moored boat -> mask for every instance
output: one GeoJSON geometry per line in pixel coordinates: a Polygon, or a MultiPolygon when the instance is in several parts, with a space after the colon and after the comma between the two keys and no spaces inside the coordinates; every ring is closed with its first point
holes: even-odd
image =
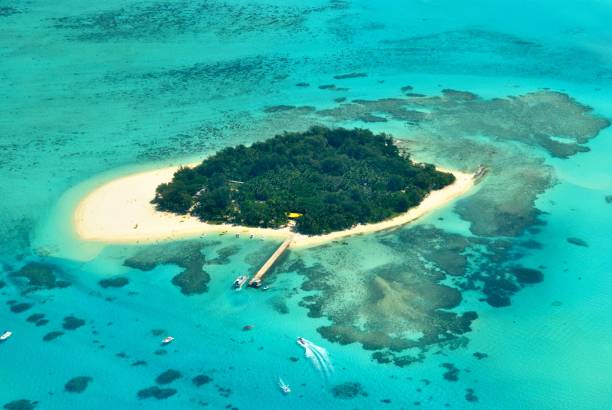
{"type": "Polygon", "coordinates": [[[278,383],[279,387],[284,394],[287,394],[291,393],[291,389],[288,384],[286,384],[279,376],[279,380],[278,383]]]}
{"type": "Polygon", "coordinates": [[[247,281],[248,280],[248,276],[246,275],[239,275],[234,281],[232,287],[236,290],[241,290],[243,286],[247,281]]]}
{"type": "Polygon", "coordinates": [[[167,344],[171,343],[174,339],[174,337],[170,336],[167,337],[162,340],[162,344],[166,345],[167,344]]]}
{"type": "Polygon", "coordinates": [[[0,341],[4,341],[8,339],[8,338],[12,336],[12,332],[10,331],[6,331],[1,335],[0,336],[0,341]]]}

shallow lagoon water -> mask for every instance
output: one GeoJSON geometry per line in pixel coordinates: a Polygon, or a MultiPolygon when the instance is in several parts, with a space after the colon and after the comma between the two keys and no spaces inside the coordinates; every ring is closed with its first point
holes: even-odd
{"type": "MultiPolygon", "coordinates": [[[[447,128],[411,124],[380,112],[388,121],[374,123],[352,118],[342,120],[314,115],[311,109],[266,114],[265,108],[279,105],[310,106],[317,111],[339,107],[338,98],[372,100],[403,97],[402,86],[411,85],[414,92],[438,97],[443,89],[468,90],[487,100],[551,89],[593,108],[593,118],[611,118],[612,55],[608,25],[612,9],[603,2],[532,2],[529,6],[508,2],[476,2],[469,6],[447,2],[296,2],[111,2],[103,6],[34,2],[2,4],[0,42],[3,115],[0,121],[1,253],[0,327],[13,330],[14,336],[0,347],[0,405],[23,399],[37,401],[38,409],[101,408],[112,404],[118,408],[400,408],[540,408],[609,409],[611,319],[610,240],[612,206],[604,198],[612,193],[610,128],[605,128],[585,145],[591,150],[562,159],[523,141],[502,141],[494,135],[456,135],[455,145],[447,128]],[[161,165],[189,162],[224,146],[255,141],[285,130],[302,129],[314,123],[370,127],[405,140],[416,157],[446,165],[475,164],[484,157],[456,149],[477,145],[498,154],[486,158],[497,180],[509,184],[496,192],[501,203],[513,200],[512,190],[522,186],[541,213],[520,232],[504,237],[475,235],[465,207],[491,191],[491,181],[455,208],[455,204],[431,214],[417,225],[389,233],[351,239],[319,249],[292,252],[273,274],[269,292],[230,292],[227,287],[236,274],[255,269],[274,243],[225,236],[196,239],[210,280],[207,292],[186,297],[171,281],[182,269],[169,263],[146,270],[125,266],[125,261],[143,251],[143,246],[91,246],[74,241],[67,228],[70,207],[81,190],[108,177],[161,165]],[[462,277],[447,275],[439,283],[460,289],[462,300],[450,313],[478,312],[468,331],[451,340],[409,352],[422,360],[408,365],[380,364],[358,343],[343,345],[325,339],[316,329],[331,326],[346,305],[361,303],[365,317],[342,319],[354,326],[380,326],[371,314],[376,301],[360,274],[375,276],[389,262],[409,264],[396,272],[400,279],[410,270],[411,253],[396,248],[414,244],[414,233],[433,226],[445,235],[459,235],[470,240],[468,265],[462,277]],[[544,280],[509,293],[510,306],[496,308],[487,303],[477,278],[473,290],[460,281],[488,270],[505,273],[506,264],[542,270],[544,280]],[[303,300],[331,290],[325,283],[301,289],[308,278],[296,262],[316,267],[319,262],[343,286],[342,298],[330,299],[318,318],[309,317],[303,300]],[[33,262],[52,265],[57,279],[69,281],[70,287],[32,290],[10,274],[33,262]],[[336,372],[326,380],[305,359],[294,338],[301,335],[328,349],[336,372]],[[168,399],[138,398],[138,391],[157,385],[155,378],[172,368],[183,376],[159,389],[177,389],[168,399]],[[67,392],[64,385],[78,375],[93,378],[82,393],[67,392]],[[130,280],[124,288],[100,287],[98,281],[119,275],[130,280]],[[275,385],[279,375],[292,385],[293,393],[285,398],[275,385]],[[544,169],[554,182],[544,187],[530,182],[544,169]],[[86,324],[73,330],[63,328],[64,319],[72,315],[86,324]],[[191,379],[204,373],[213,380],[197,388],[191,379]],[[26,318],[41,312],[49,322],[38,326],[26,318]],[[168,333],[177,339],[162,351],[158,341],[168,333]],[[17,302],[33,305],[19,314],[10,310],[17,302]],[[362,72],[368,76],[336,80],[333,76],[362,72]],[[489,256],[480,253],[505,246],[510,250],[489,256]],[[588,247],[567,243],[567,238],[580,238],[588,247]],[[52,331],[64,332],[52,341],[42,341],[52,331]],[[513,167],[525,170],[512,179],[507,171],[513,167]],[[346,261],[330,270],[329,261],[346,261]]],[[[427,275],[437,262],[423,252],[426,262],[417,271],[427,275]]],[[[498,212],[487,214],[502,227],[498,212]]],[[[532,209],[527,200],[518,215],[532,209]]],[[[483,216],[493,208],[479,205],[483,216]]],[[[457,123],[457,131],[473,124],[457,123]]],[[[406,337],[419,336],[413,327],[406,337]]],[[[533,125],[516,116],[522,126],[533,125]]],[[[511,121],[497,114],[496,121],[511,121]]]]}

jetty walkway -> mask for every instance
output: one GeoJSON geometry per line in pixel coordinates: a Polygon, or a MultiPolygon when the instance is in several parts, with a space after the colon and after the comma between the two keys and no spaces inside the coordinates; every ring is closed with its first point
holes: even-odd
{"type": "Polygon", "coordinates": [[[262,266],[253,277],[249,282],[249,286],[255,287],[259,287],[264,276],[273,265],[280,257],[286,250],[290,245],[293,240],[293,236],[291,236],[285,240],[270,257],[262,266]]]}

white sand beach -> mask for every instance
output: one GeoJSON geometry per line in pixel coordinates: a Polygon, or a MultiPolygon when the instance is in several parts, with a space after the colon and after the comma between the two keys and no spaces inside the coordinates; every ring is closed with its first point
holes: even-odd
{"type": "Polygon", "coordinates": [[[475,184],[475,174],[469,174],[452,170],[443,170],[455,174],[456,181],[443,189],[431,192],[419,205],[396,217],[377,223],[358,225],[353,228],[324,235],[310,236],[295,234],[288,228],[279,229],[261,228],[205,223],[194,217],[157,211],[150,201],[154,197],[156,188],[159,184],[170,181],[178,167],[169,167],[121,177],[104,184],[87,194],[78,204],[74,214],[73,223],[76,234],[81,240],[108,243],[152,243],[212,234],[226,234],[283,239],[293,235],[292,248],[314,246],[353,235],[369,233],[393,228],[412,222],[431,211],[444,206],[468,192],[475,184]]]}

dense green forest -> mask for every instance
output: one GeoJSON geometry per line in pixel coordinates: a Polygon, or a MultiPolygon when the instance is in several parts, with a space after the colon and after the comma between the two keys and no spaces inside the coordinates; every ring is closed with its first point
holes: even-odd
{"type": "Polygon", "coordinates": [[[302,133],[285,133],[247,147],[243,145],[224,149],[193,168],[179,168],[171,182],[159,185],[153,202],[159,210],[183,214],[190,213],[207,222],[214,223],[224,222],[239,225],[276,228],[288,224],[288,212],[304,214],[296,220],[295,230],[304,234],[321,234],[349,228],[356,224],[378,222],[403,212],[419,203],[432,190],[439,189],[455,181],[452,174],[437,171],[432,164],[418,164],[411,161],[407,154],[402,155],[389,136],[362,129],[331,129],[323,127],[313,127],[302,133]]]}

